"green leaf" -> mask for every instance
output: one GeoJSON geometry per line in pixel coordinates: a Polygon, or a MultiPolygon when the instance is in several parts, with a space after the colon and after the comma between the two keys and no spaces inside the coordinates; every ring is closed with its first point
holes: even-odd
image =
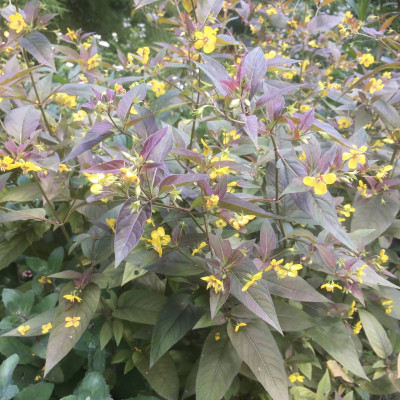
{"type": "Polygon", "coordinates": [[[224,327],[218,327],[211,330],[204,343],[202,350],[196,381],[196,400],[220,400],[225,394],[231,385],[240,368],[242,362],[232,345],[230,340],[224,327]],[[217,332],[220,338],[217,342],[215,338],[217,332]]]}
{"type": "Polygon", "coordinates": [[[304,387],[299,386],[295,386],[290,389],[290,392],[293,397],[293,400],[315,400],[315,393],[308,389],[304,387]]]}
{"type": "Polygon", "coordinates": [[[167,353],[157,361],[152,368],[149,368],[149,357],[139,352],[135,352],[132,357],[135,365],[144,378],[148,381],[152,389],[165,399],[170,400],[177,400],[179,393],[179,381],[177,371],[174,363],[171,357],[167,353]]]}
{"type": "MultiPolygon", "coordinates": [[[[50,322],[53,323],[54,317],[57,309],[51,309],[40,314],[26,321],[23,325],[27,325],[31,328],[24,334],[25,337],[29,337],[42,335],[42,326],[50,322]]],[[[18,327],[0,336],[15,336],[19,337],[22,335],[17,331],[18,327]]]]}
{"type": "Polygon", "coordinates": [[[377,355],[382,358],[385,359],[391,355],[393,351],[392,346],[386,332],[375,316],[365,310],[360,309],[359,314],[362,324],[364,330],[368,340],[372,348],[377,355]]]}
{"type": "Polygon", "coordinates": [[[50,335],[47,350],[45,369],[45,376],[60,361],[66,356],[78,341],[86,329],[97,308],[100,296],[100,290],[97,285],[91,283],[86,287],[81,295],[82,303],[75,303],[71,305],[63,296],[70,293],[74,288],[74,284],[71,283],[64,286],[60,294],[59,303],[53,325],[50,335]],[[79,326],[65,328],[66,323],[65,317],[81,317],[79,326]]]}
{"type": "Polygon", "coordinates": [[[0,366],[0,400],[11,400],[19,391],[18,387],[11,384],[13,372],[19,362],[19,358],[17,354],[13,354],[5,360],[4,360],[0,366]]]}
{"type": "Polygon", "coordinates": [[[284,332],[293,331],[298,331],[310,328],[316,324],[307,313],[306,313],[301,309],[284,302],[280,301],[275,301],[275,307],[280,325],[284,332]]]}
{"type": "Polygon", "coordinates": [[[349,332],[341,321],[332,322],[330,318],[326,318],[319,321],[317,326],[307,330],[308,333],[315,342],[346,368],[355,374],[365,379],[368,379],[359,361],[357,351],[349,332]]]}
{"type": "Polygon", "coordinates": [[[53,392],[54,384],[45,382],[42,382],[37,384],[28,386],[21,390],[15,398],[15,400],[31,400],[33,399],[48,400],[53,392]]]}
{"type": "Polygon", "coordinates": [[[112,329],[108,321],[105,321],[100,331],[100,337],[99,335],[100,345],[100,349],[103,350],[104,348],[111,339],[113,334],[112,331],[112,329]]]}
{"type": "Polygon", "coordinates": [[[390,227],[400,209],[400,200],[394,196],[386,195],[380,196],[373,196],[369,199],[365,199],[360,196],[356,197],[356,200],[353,205],[356,210],[353,215],[351,225],[351,231],[353,232],[360,229],[367,229],[374,228],[375,230],[363,238],[363,243],[366,245],[370,243],[377,238],[390,227]]]}
{"type": "Polygon", "coordinates": [[[23,252],[28,248],[30,244],[25,235],[20,233],[8,241],[4,241],[0,243],[0,270],[5,268],[9,266],[12,262],[16,260],[22,252],[23,252]]]}
{"type": "Polygon", "coordinates": [[[159,314],[167,300],[165,296],[159,293],[141,290],[132,290],[125,292],[119,297],[118,304],[118,308],[112,312],[114,317],[130,321],[144,324],[155,325],[159,314]]]}
{"type": "Polygon", "coordinates": [[[275,341],[266,324],[263,321],[259,320],[241,328],[236,333],[231,322],[228,323],[228,334],[233,346],[243,361],[246,363],[273,400],[289,400],[287,377],[282,356],[275,341]]]}
{"type": "Polygon", "coordinates": [[[109,388],[107,384],[105,379],[101,373],[96,371],[92,371],[87,373],[85,377],[75,392],[78,396],[79,400],[81,399],[112,400],[110,396],[109,388]]]}
{"type": "Polygon", "coordinates": [[[12,201],[17,202],[23,202],[34,201],[42,197],[40,190],[36,184],[37,183],[27,183],[20,186],[12,187],[8,187],[3,189],[0,194],[0,203],[12,201]]]}
{"type": "MultiPolygon", "coordinates": [[[[148,271],[140,267],[129,262],[126,262],[125,266],[121,285],[123,286],[124,285],[130,281],[138,278],[147,273],[148,271]]],[[[139,253],[138,255],[142,254],[143,253],[139,253]]]]}
{"type": "Polygon", "coordinates": [[[318,384],[315,400],[328,400],[330,391],[331,391],[331,384],[329,371],[328,368],[318,384]]]}
{"type": "Polygon", "coordinates": [[[375,395],[381,395],[398,393],[398,391],[393,385],[389,379],[387,375],[386,375],[378,379],[370,381],[371,382],[366,381],[362,381],[358,382],[360,388],[364,391],[370,394],[375,395]]]}
{"type": "Polygon", "coordinates": [[[154,327],[151,341],[150,366],[151,367],[177,342],[195,325],[202,315],[202,310],[199,308],[194,306],[191,299],[191,296],[180,293],[176,293],[168,299],[164,307],[159,314],[155,327],[154,327]]]}
{"type": "Polygon", "coordinates": [[[0,223],[2,223],[14,221],[19,221],[32,219],[35,220],[40,220],[46,216],[46,212],[44,208],[36,208],[32,209],[26,209],[22,211],[18,210],[9,210],[8,212],[4,212],[0,213],[0,223]]]}
{"type": "Polygon", "coordinates": [[[119,345],[123,335],[124,330],[124,326],[122,321],[117,319],[113,321],[112,326],[113,335],[117,345],[118,347],[119,345]]]}

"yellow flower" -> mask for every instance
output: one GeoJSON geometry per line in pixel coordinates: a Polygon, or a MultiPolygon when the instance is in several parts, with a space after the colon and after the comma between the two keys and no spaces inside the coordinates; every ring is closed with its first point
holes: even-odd
{"type": "Polygon", "coordinates": [[[299,156],[298,157],[299,160],[304,161],[306,160],[306,155],[304,151],[303,151],[301,155],[299,156]]]}
{"type": "Polygon", "coordinates": [[[234,218],[230,218],[229,222],[236,230],[240,230],[240,228],[246,225],[252,220],[256,218],[255,215],[238,215],[234,218]]]}
{"type": "Polygon", "coordinates": [[[347,129],[351,124],[351,120],[350,120],[345,117],[344,117],[339,120],[338,121],[339,129],[347,129]]]}
{"type": "Polygon", "coordinates": [[[216,167],[218,168],[213,168],[209,174],[210,179],[214,180],[215,179],[222,177],[224,175],[229,175],[231,171],[229,167],[216,167]]]}
{"type": "Polygon", "coordinates": [[[275,267],[279,267],[280,269],[280,263],[281,265],[284,261],[284,259],[281,259],[278,261],[274,259],[270,262],[270,264],[265,269],[265,271],[268,271],[272,269],[275,269],[275,267]]]}
{"type": "Polygon", "coordinates": [[[61,106],[65,106],[69,108],[74,108],[77,106],[76,97],[77,96],[70,96],[64,93],[57,93],[55,97],[55,101],[61,106]]]}
{"type": "Polygon", "coordinates": [[[365,275],[365,272],[362,271],[369,265],[367,265],[366,264],[362,266],[358,269],[357,276],[359,283],[363,283],[361,278],[362,278],[363,275],[365,275]]]}
{"type": "Polygon", "coordinates": [[[212,209],[213,207],[218,205],[219,200],[219,196],[217,195],[211,195],[213,196],[209,196],[206,201],[206,208],[208,209],[212,209]]]}
{"type": "Polygon", "coordinates": [[[111,228],[111,229],[115,234],[115,231],[116,219],[110,219],[106,218],[106,220],[105,220],[107,225],[111,228]]]}
{"type": "Polygon", "coordinates": [[[277,52],[273,50],[272,50],[267,53],[265,53],[265,57],[267,61],[268,60],[274,58],[277,54],[277,52]]]}
{"type": "Polygon", "coordinates": [[[38,279],[38,282],[42,284],[46,284],[46,283],[50,284],[53,282],[45,276],[42,276],[42,277],[38,279]]]}
{"type": "Polygon", "coordinates": [[[42,170],[40,167],[29,161],[24,161],[22,160],[17,163],[18,165],[22,170],[23,174],[26,174],[31,171],[40,171],[42,170]]]}
{"type": "Polygon", "coordinates": [[[171,240],[170,235],[166,235],[163,227],[159,227],[158,229],[151,232],[151,243],[153,247],[158,253],[161,258],[162,254],[162,247],[164,244],[164,246],[168,244],[171,240]]]}
{"type": "Polygon", "coordinates": [[[361,321],[358,321],[353,330],[353,333],[356,335],[358,335],[360,332],[362,328],[362,324],[361,321]]]}
{"type": "Polygon", "coordinates": [[[382,77],[384,80],[388,80],[392,78],[392,73],[390,72],[384,72],[382,76],[382,77]]]}
{"type": "Polygon", "coordinates": [[[41,375],[36,375],[34,379],[35,381],[39,381],[41,379],[41,375]]]}
{"type": "Polygon", "coordinates": [[[388,165],[380,168],[376,175],[376,179],[380,182],[382,182],[382,179],[386,177],[387,173],[393,169],[393,167],[392,165],[388,165]]]}
{"type": "Polygon", "coordinates": [[[278,13],[276,9],[271,6],[269,6],[269,7],[266,11],[267,15],[273,15],[278,13]]]}
{"type": "Polygon", "coordinates": [[[16,163],[14,161],[11,157],[7,156],[5,156],[0,162],[0,170],[2,171],[11,170],[19,167],[20,166],[16,163]]]}
{"type": "Polygon", "coordinates": [[[214,290],[216,294],[217,293],[220,291],[224,291],[223,282],[215,277],[214,275],[209,275],[211,276],[203,277],[200,279],[208,282],[207,287],[208,290],[211,286],[214,290]]]}
{"type": "Polygon", "coordinates": [[[353,315],[357,309],[356,307],[356,303],[353,299],[351,306],[351,307],[348,313],[348,316],[353,316],[353,315]]]}
{"type": "Polygon", "coordinates": [[[68,36],[73,42],[73,40],[77,40],[77,36],[76,33],[69,28],[67,26],[67,31],[66,36],[68,36]]]}
{"type": "Polygon", "coordinates": [[[303,183],[308,186],[313,187],[314,189],[315,194],[320,195],[327,193],[327,184],[331,184],[335,183],[337,178],[335,174],[333,173],[329,173],[327,174],[322,174],[318,175],[315,177],[308,176],[303,178],[303,183]]]}
{"type": "Polygon", "coordinates": [[[302,269],[303,268],[301,264],[293,264],[293,261],[282,266],[278,264],[274,265],[274,269],[277,273],[278,279],[282,279],[288,276],[290,277],[294,277],[298,276],[298,271],[302,269]]]}
{"type": "Polygon", "coordinates": [[[196,42],[195,40],[194,47],[197,49],[202,49],[203,47],[203,51],[207,54],[213,52],[215,49],[215,44],[217,39],[216,35],[218,31],[218,27],[217,29],[212,29],[211,27],[207,26],[206,26],[204,30],[204,33],[199,31],[195,32],[195,36],[196,42]]]}
{"type": "Polygon", "coordinates": [[[69,301],[73,303],[75,302],[75,299],[78,303],[82,302],[82,299],[78,296],[74,294],[68,294],[70,295],[65,295],[62,297],[69,301]]]}
{"type": "Polygon", "coordinates": [[[87,50],[91,47],[91,43],[86,42],[82,44],[85,49],[87,50]]]}
{"type": "Polygon", "coordinates": [[[96,183],[92,185],[90,189],[91,193],[95,195],[98,195],[102,193],[103,186],[101,184],[97,183],[96,183]]]}
{"type": "Polygon", "coordinates": [[[237,134],[236,130],[233,130],[229,132],[222,132],[223,137],[224,136],[223,140],[223,144],[225,145],[229,143],[232,140],[236,140],[240,138],[241,136],[241,134],[237,134]]]}
{"type": "Polygon", "coordinates": [[[298,28],[298,24],[296,20],[288,20],[287,23],[291,28],[296,29],[298,28]]]}
{"type": "Polygon", "coordinates": [[[237,181],[233,181],[229,183],[228,182],[227,192],[230,193],[235,193],[236,189],[235,191],[234,187],[238,186],[238,182],[237,181]]]}
{"type": "Polygon", "coordinates": [[[88,70],[91,70],[97,68],[99,64],[99,54],[96,53],[94,56],[89,59],[88,58],[87,64],[88,70]]]}
{"type": "Polygon", "coordinates": [[[165,84],[162,82],[157,81],[155,80],[151,80],[150,82],[152,86],[152,90],[155,94],[157,98],[161,96],[166,93],[165,88],[165,84]]]}
{"type": "Polygon", "coordinates": [[[309,46],[314,48],[318,48],[320,47],[316,41],[317,40],[312,40],[308,42],[308,44],[309,46]]]}
{"type": "Polygon", "coordinates": [[[371,78],[368,83],[367,86],[368,89],[371,94],[378,90],[382,90],[384,87],[385,86],[381,79],[376,80],[375,78],[371,78]]]}
{"type": "Polygon", "coordinates": [[[215,341],[219,341],[221,337],[220,338],[220,333],[218,332],[216,332],[214,337],[215,339],[215,341]]]}
{"type": "Polygon", "coordinates": [[[212,152],[210,148],[206,142],[201,138],[201,142],[203,146],[203,155],[206,157],[212,154],[212,152]]]}
{"type": "Polygon", "coordinates": [[[70,170],[65,164],[61,163],[59,166],[58,172],[60,173],[65,172],[71,171],[70,170]]]}
{"type": "Polygon", "coordinates": [[[16,31],[16,33],[20,33],[23,29],[27,27],[27,25],[24,20],[21,14],[17,12],[18,13],[9,16],[9,19],[11,22],[9,26],[10,28],[11,29],[16,31]]]}
{"type": "Polygon", "coordinates": [[[296,383],[294,382],[299,381],[301,383],[303,382],[305,377],[301,375],[298,373],[294,373],[289,376],[289,379],[291,383],[296,383]]]}
{"type": "Polygon", "coordinates": [[[385,313],[390,314],[392,312],[393,304],[392,306],[393,301],[391,300],[382,300],[381,303],[383,307],[384,305],[385,309],[385,313]]]}
{"type": "Polygon", "coordinates": [[[352,213],[356,211],[355,208],[353,208],[351,204],[347,204],[343,206],[343,209],[338,211],[340,215],[342,215],[346,217],[347,218],[349,218],[351,214],[352,213]]]}
{"type": "Polygon", "coordinates": [[[73,118],[73,121],[76,122],[84,121],[86,117],[87,113],[83,110],[76,111],[78,112],[72,114],[73,118]]]}
{"type": "Polygon", "coordinates": [[[149,47],[142,47],[144,48],[140,48],[137,50],[137,54],[142,57],[142,63],[146,65],[149,59],[150,50],[149,47]]]}
{"type": "Polygon", "coordinates": [[[44,325],[42,325],[42,334],[46,334],[52,329],[52,325],[50,321],[49,323],[48,323],[44,325]]]}
{"type": "Polygon", "coordinates": [[[235,332],[238,332],[241,327],[247,326],[247,324],[245,323],[237,323],[235,326],[235,332]]]}
{"type": "Polygon", "coordinates": [[[30,327],[29,325],[23,326],[25,325],[22,325],[18,327],[17,330],[20,335],[23,336],[29,331],[30,327]]]}
{"type": "Polygon", "coordinates": [[[388,261],[389,257],[385,254],[385,249],[381,249],[380,251],[379,260],[378,262],[380,263],[384,263],[388,261]]]}
{"type": "Polygon", "coordinates": [[[332,281],[330,282],[328,282],[322,285],[321,284],[321,289],[324,289],[329,292],[333,292],[335,288],[337,288],[341,290],[344,289],[339,285],[337,284],[332,281]]]}
{"type": "Polygon", "coordinates": [[[360,194],[364,197],[366,197],[367,185],[368,184],[364,184],[360,179],[359,181],[359,187],[358,185],[357,190],[363,192],[360,194]]]}
{"type": "Polygon", "coordinates": [[[342,157],[344,162],[345,161],[349,160],[348,163],[348,167],[351,169],[356,169],[358,164],[363,165],[365,164],[366,160],[365,156],[363,153],[367,150],[367,146],[361,146],[358,150],[355,145],[353,145],[354,149],[349,149],[350,153],[343,153],[342,157]]]}
{"type": "Polygon", "coordinates": [[[216,224],[217,228],[222,229],[228,224],[222,219],[218,219],[216,222],[216,224]]]}
{"type": "Polygon", "coordinates": [[[251,277],[243,287],[242,290],[244,292],[248,290],[250,286],[255,285],[257,280],[261,279],[262,277],[262,272],[260,272],[252,276],[251,277]]]}
{"type": "Polygon", "coordinates": [[[123,175],[122,177],[124,181],[128,182],[129,184],[133,183],[137,183],[135,184],[138,185],[140,184],[140,180],[136,174],[134,172],[127,168],[121,168],[120,170],[123,175]]]}
{"type": "Polygon", "coordinates": [[[207,243],[206,242],[202,242],[197,248],[193,250],[192,255],[193,256],[198,253],[201,253],[203,248],[207,246],[207,243]]]}
{"type": "Polygon", "coordinates": [[[65,320],[66,324],[65,325],[66,328],[73,327],[78,327],[80,324],[81,317],[77,317],[75,316],[73,317],[66,317],[65,320]]]}
{"type": "Polygon", "coordinates": [[[151,224],[154,228],[155,226],[154,222],[152,218],[150,218],[146,220],[146,223],[150,225],[151,224]]]}
{"type": "Polygon", "coordinates": [[[301,105],[300,107],[300,111],[305,113],[306,112],[312,109],[312,107],[308,105],[301,105]]]}
{"type": "Polygon", "coordinates": [[[368,68],[371,64],[375,63],[375,61],[374,56],[373,56],[370,54],[363,54],[360,60],[360,64],[363,65],[368,68]]]}

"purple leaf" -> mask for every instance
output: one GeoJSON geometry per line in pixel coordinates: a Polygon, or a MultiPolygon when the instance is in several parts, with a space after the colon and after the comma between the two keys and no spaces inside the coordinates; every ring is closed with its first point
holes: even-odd
{"type": "Polygon", "coordinates": [[[204,165],[204,157],[203,155],[193,151],[187,149],[179,148],[173,148],[172,153],[180,155],[184,158],[189,160],[192,161],[198,165],[204,165]]]}
{"type": "Polygon", "coordinates": [[[266,59],[262,50],[258,47],[250,52],[246,55],[243,61],[243,65],[245,68],[247,80],[247,84],[250,88],[250,100],[254,95],[262,86],[263,79],[266,73],[267,69],[267,64],[266,59]]]}
{"type": "Polygon", "coordinates": [[[147,89],[147,84],[141,84],[129,90],[119,102],[117,108],[117,113],[118,117],[122,120],[126,119],[131,107],[133,100],[137,98],[140,102],[146,97],[147,89]]]}
{"type": "Polygon", "coordinates": [[[176,187],[184,186],[190,183],[197,182],[202,179],[206,179],[208,176],[204,174],[173,174],[164,179],[160,184],[160,188],[159,195],[172,190],[176,187]]]}
{"type": "Polygon", "coordinates": [[[219,202],[219,206],[228,210],[233,211],[237,213],[243,213],[253,215],[260,217],[267,217],[277,219],[282,219],[282,217],[270,212],[265,211],[261,208],[254,204],[246,200],[244,200],[230,193],[226,193],[226,194],[223,200],[219,202]]]}
{"type": "Polygon", "coordinates": [[[311,192],[303,192],[305,193],[290,194],[300,209],[306,213],[309,217],[313,219],[315,223],[321,226],[334,236],[340,242],[352,250],[356,251],[356,247],[346,232],[339,226],[336,210],[333,204],[331,196],[328,193],[322,196],[320,195],[315,195],[311,192]]]}
{"type": "Polygon", "coordinates": [[[290,84],[282,88],[276,88],[273,86],[266,84],[264,86],[264,95],[260,97],[257,101],[256,106],[258,107],[277,97],[277,96],[281,96],[290,92],[300,87],[304,87],[306,85],[304,84],[290,84]]]}
{"type": "Polygon", "coordinates": [[[33,107],[35,106],[26,106],[13,109],[7,113],[4,122],[4,126],[7,134],[17,139],[19,143],[22,143],[25,139],[29,138],[32,133],[36,130],[39,124],[40,116],[40,112],[33,107]]]}
{"type": "Polygon", "coordinates": [[[215,235],[211,234],[210,237],[210,245],[214,251],[216,256],[223,262],[224,262],[231,256],[232,252],[232,248],[229,240],[223,239],[219,233],[215,235]]]}
{"type": "Polygon", "coordinates": [[[271,223],[267,220],[265,220],[262,225],[261,227],[260,234],[260,246],[261,256],[265,259],[269,257],[272,254],[276,247],[277,243],[276,235],[272,227],[271,223]]]}
{"type": "Polygon", "coordinates": [[[83,172],[96,174],[97,173],[103,173],[118,174],[120,173],[120,169],[126,167],[127,165],[126,161],[120,160],[113,160],[100,164],[96,165],[84,170],[83,172]]]}
{"type": "Polygon", "coordinates": [[[205,64],[195,62],[196,66],[199,68],[208,76],[222,96],[228,95],[228,93],[220,82],[220,81],[224,80],[231,81],[231,78],[223,66],[218,62],[212,58],[203,54],[202,53],[202,57],[205,64]]]}
{"type": "Polygon", "coordinates": [[[255,273],[258,272],[254,267],[249,271],[246,265],[246,268],[235,268],[230,276],[231,278],[231,294],[239,300],[243,305],[260,318],[275,328],[278,332],[282,333],[273,303],[266,281],[262,279],[257,281],[257,285],[252,286],[246,291],[241,291],[247,278],[247,274],[250,272],[255,273]]]}
{"type": "Polygon", "coordinates": [[[223,4],[223,0],[199,0],[198,6],[197,6],[196,10],[196,14],[198,19],[201,24],[204,24],[208,18],[212,17],[216,17],[219,13],[221,9],[223,4]]]}
{"type": "Polygon", "coordinates": [[[31,0],[25,5],[24,10],[26,18],[26,20],[28,23],[32,23],[37,17],[39,12],[40,4],[39,0],[31,0]]]}
{"type": "Polygon", "coordinates": [[[100,121],[95,124],[84,137],[81,141],[71,152],[66,158],[65,161],[75,157],[90,149],[102,141],[106,138],[111,134],[111,129],[113,128],[113,124],[107,121],[100,121]]]}
{"type": "Polygon", "coordinates": [[[132,120],[129,124],[133,124],[140,138],[145,139],[149,137],[158,131],[158,127],[154,115],[152,115],[152,112],[144,107],[136,107],[138,114],[132,120]],[[140,119],[140,121],[136,120],[140,119]]]}
{"type": "Polygon", "coordinates": [[[227,175],[223,175],[220,180],[215,187],[214,192],[214,194],[218,196],[220,201],[221,200],[224,198],[224,197],[227,191],[228,185],[227,187],[228,181],[227,175]]]}
{"type": "Polygon", "coordinates": [[[123,205],[119,213],[116,221],[114,246],[115,258],[115,269],[123,260],[136,246],[143,234],[143,226],[148,219],[151,218],[152,212],[152,208],[150,202],[136,212],[132,212],[131,206],[137,199],[134,197],[130,197],[123,205]]]}
{"type": "Polygon", "coordinates": [[[324,15],[319,15],[314,17],[308,22],[307,27],[307,31],[312,34],[314,34],[320,32],[324,32],[329,30],[333,28],[342,21],[342,16],[324,15]]]}
{"type": "Polygon", "coordinates": [[[163,128],[146,139],[140,152],[140,156],[141,155],[145,161],[160,162],[164,161],[166,155],[172,150],[173,144],[173,138],[167,126],[163,128]]]}
{"type": "Polygon", "coordinates": [[[257,115],[249,115],[251,116],[242,115],[242,120],[244,121],[245,125],[244,124],[244,129],[246,133],[250,138],[252,140],[256,147],[258,147],[258,120],[256,116],[257,115]]]}
{"type": "Polygon", "coordinates": [[[313,123],[315,119],[314,116],[314,108],[312,108],[312,109],[308,111],[301,117],[300,118],[298,126],[298,130],[303,133],[307,132],[309,130],[313,123]]]}
{"type": "Polygon", "coordinates": [[[52,47],[52,45],[44,35],[36,31],[19,38],[18,41],[22,47],[34,57],[38,62],[51,68],[56,70],[54,59],[54,53],[52,47]]]}

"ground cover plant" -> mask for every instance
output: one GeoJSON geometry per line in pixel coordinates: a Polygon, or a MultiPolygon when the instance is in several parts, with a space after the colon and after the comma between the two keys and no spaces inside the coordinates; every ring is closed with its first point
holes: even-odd
{"type": "Polygon", "coordinates": [[[156,41],[147,40],[146,25],[136,26],[130,43],[120,43],[116,34],[109,43],[91,31],[57,29],[57,14],[46,12],[46,4],[36,1],[6,3],[1,11],[0,150],[0,282],[2,293],[0,332],[0,399],[75,399],[322,400],[391,399],[399,392],[400,298],[398,275],[399,258],[400,36],[396,31],[397,3],[375,6],[366,1],[308,1],[266,2],[208,0],[134,1],[132,16],[139,15],[158,31],[156,41]]]}

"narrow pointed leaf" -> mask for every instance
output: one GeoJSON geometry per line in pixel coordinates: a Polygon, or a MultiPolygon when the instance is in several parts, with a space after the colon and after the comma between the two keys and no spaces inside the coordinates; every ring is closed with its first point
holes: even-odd
{"type": "Polygon", "coordinates": [[[21,46],[29,53],[40,63],[49,67],[55,70],[56,69],[54,61],[54,53],[52,47],[52,45],[46,37],[41,32],[34,31],[18,39],[21,46]]]}
{"type": "Polygon", "coordinates": [[[117,267],[123,260],[136,246],[143,234],[143,226],[148,219],[151,218],[152,212],[151,204],[150,203],[146,205],[137,212],[132,212],[131,205],[137,200],[134,196],[125,202],[120,211],[116,222],[114,243],[115,261],[115,267],[117,267]]]}
{"type": "Polygon", "coordinates": [[[70,293],[75,287],[73,282],[64,286],[60,294],[59,303],[53,325],[50,335],[46,353],[45,375],[69,353],[85,331],[90,321],[96,310],[100,296],[100,290],[97,285],[91,283],[84,289],[81,295],[82,301],[75,303],[70,307],[70,303],[63,296],[70,293]],[[65,317],[80,317],[79,326],[66,328],[65,317]]]}
{"type": "Polygon", "coordinates": [[[271,397],[274,400],[289,400],[287,377],[282,356],[274,339],[266,324],[259,320],[240,328],[238,332],[235,332],[233,324],[229,321],[228,326],[228,334],[233,346],[241,358],[248,366],[271,397]]]}

